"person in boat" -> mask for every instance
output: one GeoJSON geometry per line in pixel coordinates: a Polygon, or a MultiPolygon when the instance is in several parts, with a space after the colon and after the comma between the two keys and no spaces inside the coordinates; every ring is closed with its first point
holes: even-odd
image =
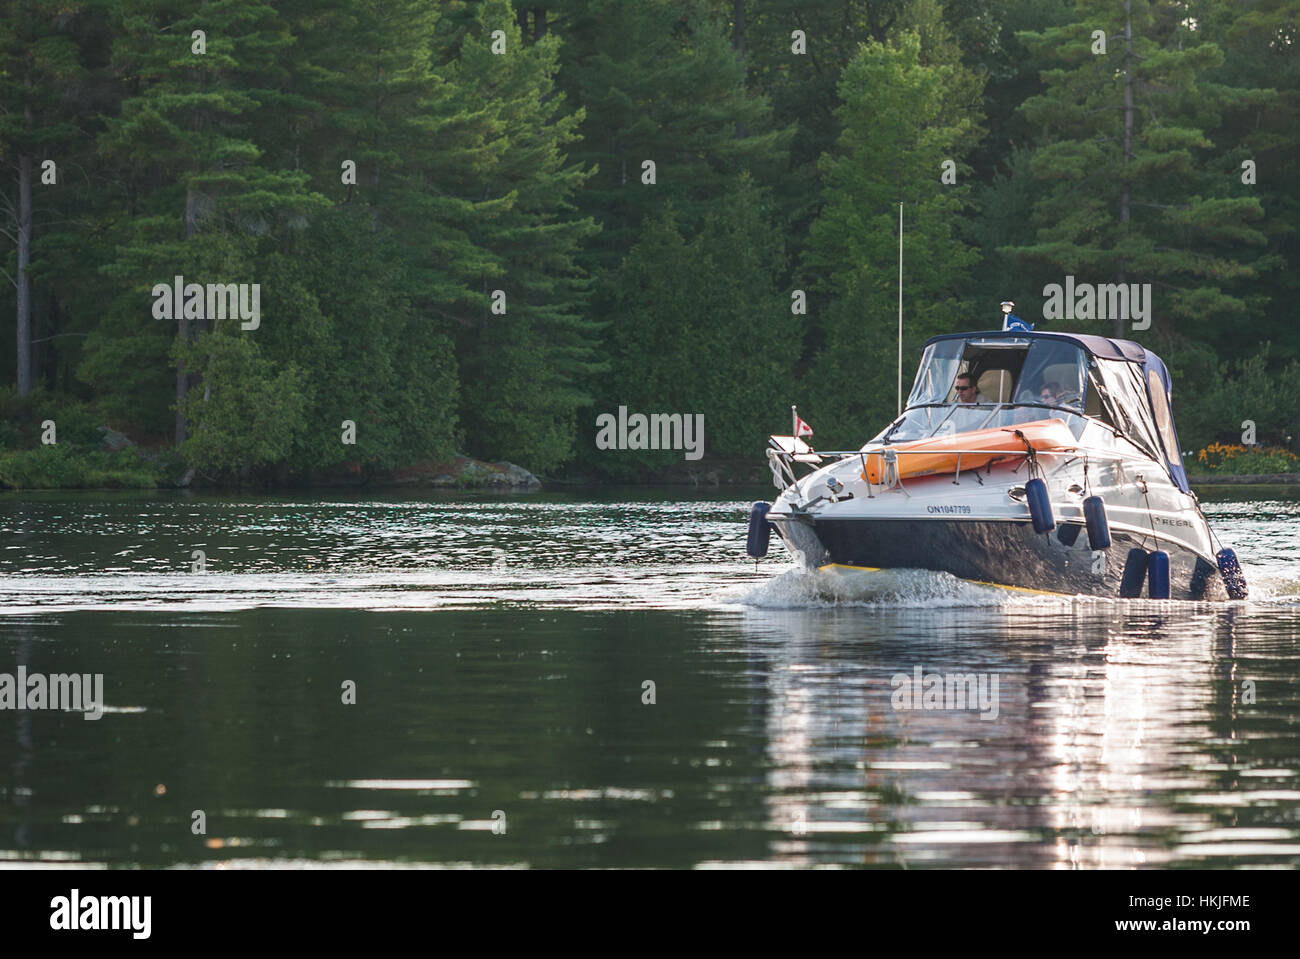
{"type": "Polygon", "coordinates": [[[985,403],[989,402],[983,395],[979,393],[973,377],[967,373],[961,373],[956,378],[955,384],[956,394],[955,402],[961,404],[985,403]]]}
{"type": "Polygon", "coordinates": [[[1048,405],[1059,405],[1061,402],[1061,385],[1057,382],[1053,381],[1044,383],[1040,391],[1040,399],[1043,404],[1048,405]]]}

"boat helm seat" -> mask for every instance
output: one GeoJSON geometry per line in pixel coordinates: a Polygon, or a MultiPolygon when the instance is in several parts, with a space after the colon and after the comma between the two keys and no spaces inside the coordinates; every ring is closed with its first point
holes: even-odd
{"type": "Polygon", "coordinates": [[[1013,377],[1007,370],[993,369],[982,373],[978,380],[978,392],[990,403],[1003,403],[1010,402],[1010,394],[1013,381],[1013,377]]]}

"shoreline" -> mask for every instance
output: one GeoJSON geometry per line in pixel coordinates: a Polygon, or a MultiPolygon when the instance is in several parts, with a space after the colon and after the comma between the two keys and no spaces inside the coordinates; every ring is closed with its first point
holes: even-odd
{"type": "MultiPolygon", "coordinates": [[[[605,481],[584,478],[541,481],[536,485],[509,485],[501,482],[451,483],[445,481],[421,483],[388,481],[365,483],[346,483],[332,482],[267,486],[207,483],[190,485],[122,486],[0,487],[0,496],[65,492],[137,492],[250,493],[273,494],[277,493],[345,491],[362,493],[421,492],[456,493],[494,493],[500,495],[516,495],[528,493],[610,489],[654,489],[679,488],[684,491],[753,489],[763,484],[753,481],[706,483],[658,480],[653,482],[605,481]]],[[[1216,476],[1188,476],[1189,485],[1194,489],[1221,487],[1283,487],[1300,486],[1300,474],[1244,474],[1216,476]]]]}
{"type": "MultiPolygon", "coordinates": [[[[196,492],[356,491],[361,492],[471,491],[510,494],[543,491],[640,487],[651,488],[679,487],[684,490],[750,489],[771,484],[766,471],[751,462],[722,457],[684,468],[680,465],[643,471],[636,479],[602,477],[586,471],[562,474],[543,481],[526,469],[507,461],[487,462],[462,453],[441,459],[429,459],[363,476],[358,462],[318,471],[295,482],[262,484],[214,482],[206,476],[195,481],[192,471],[179,481],[166,481],[155,473],[155,486],[145,482],[111,482],[107,485],[73,485],[91,476],[68,477],[70,485],[10,485],[0,480],[0,494],[64,491],[72,492],[143,491],[190,489],[196,492]]],[[[1242,474],[1204,474],[1188,475],[1188,483],[1195,488],[1231,487],[1300,486],[1300,473],[1242,474]]]]}
{"type": "Polygon", "coordinates": [[[1300,473],[1281,473],[1277,474],[1206,474],[1194,476],[1188,475],[1189,485],[1196,486],[1244,485],[1275,486],[1300,485],[1300,473]]]}

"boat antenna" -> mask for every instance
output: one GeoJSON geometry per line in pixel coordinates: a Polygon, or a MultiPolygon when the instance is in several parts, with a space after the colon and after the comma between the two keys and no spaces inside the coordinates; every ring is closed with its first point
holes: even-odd
{"type": "Polygon", "coordinates": [[[898,365],[897,414],[901,414],[903,371],[903,323],[902,300],[903,266],[903,205],[900,201],[899,208],[899,268],[898,291],[898,365]]]}

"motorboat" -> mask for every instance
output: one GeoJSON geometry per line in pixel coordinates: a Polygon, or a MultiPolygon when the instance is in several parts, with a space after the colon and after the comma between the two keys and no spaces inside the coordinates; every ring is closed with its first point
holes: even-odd
{"type": "Polygon", "coordinates": [[[1174,423],[1170,373],[1157,355],[1136,342],[1093,335],[1020,328],[939,335],[926,341],[910,395],[897,418],[858,450],[817,451],[804,440],[798,414],[792,436],[771,436],[767,455],[779,496],[752,507],[747,550],[755,559],[766,554],[773,531],[806,568],[827,571],[922,569],[1007,588],[1064,594],[1162,599],[1216,600],[1245,598],[1248,590],[1234,551],[1216,547],[1216,539],[1186,476],[1174,423]]]}

